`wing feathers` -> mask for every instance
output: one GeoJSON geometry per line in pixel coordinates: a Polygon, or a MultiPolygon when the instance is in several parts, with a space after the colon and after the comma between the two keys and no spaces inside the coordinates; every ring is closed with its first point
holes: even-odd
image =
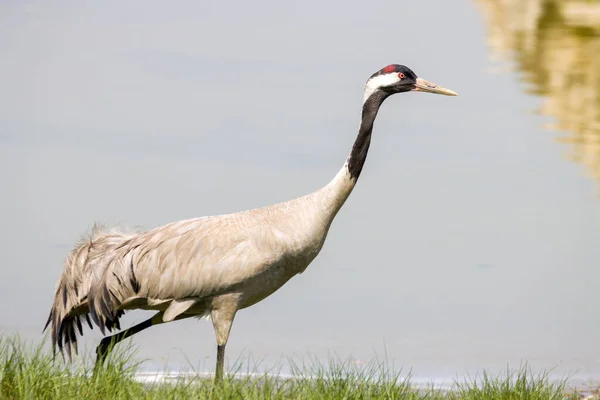
{"type": "Polygon", "coordinates": [[[171,302],[169,306],[165,312],[162,319],[166,322],[170,322],[176,317],[186,311],[195,304],[197,303],[197,299],[192,299],[188,300],[175,300],[171,302]]]}

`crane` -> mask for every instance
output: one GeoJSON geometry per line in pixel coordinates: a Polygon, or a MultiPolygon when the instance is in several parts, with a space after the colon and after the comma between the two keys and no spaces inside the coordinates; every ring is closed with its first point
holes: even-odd
{"type": "Polygon", "coordinates": [[[375,119],[384,100],[393,94],[407,92],[422,92],[453,96],[457,93],[420,78],[409,67],[392,63],[372,74],[365,84],[361,118],[357,137],[343,166],[330,182],[312,193],[288,201],[239,212],[181,220],[138,233],[128,233],[98,228],[78,243],[67,256],[63,272],[57,282],[54,300],[43,332],[50,326],[53,355],[57,348],[71,359],[71,348],[77,355],[77,332],[83,336],[82,321],[87,321],[90,328],[97,324],[103,335],[116,329],[120,331],[101,340],[96,350],[96,368],[102,365],[110,348],[115,344],[152,326],[192,317],[212,320],[217,344],[215,381],[222,380],[225,349],[236,313],[261,301],[282,287],[289,279],[303,272],[319,253],[324,244],[333,220],[355,187],[366,160],[375,119]],[[135,309],[152,310],[156,312],[152,317],[121,332],[119,318],[127,311],[135,309]]]}

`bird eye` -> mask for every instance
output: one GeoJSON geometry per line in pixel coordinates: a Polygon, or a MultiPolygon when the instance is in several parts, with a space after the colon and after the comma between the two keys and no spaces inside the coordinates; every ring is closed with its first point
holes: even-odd
{"type": "Polygon", "coordinates": [[[401,71],[398,75],[398,76],[400,79],[404,79],[406,77],[404,73],[402,72],[401,71]]]}

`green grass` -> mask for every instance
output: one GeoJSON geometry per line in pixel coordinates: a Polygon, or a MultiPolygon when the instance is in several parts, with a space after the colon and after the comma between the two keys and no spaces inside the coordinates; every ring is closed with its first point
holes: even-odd
{"type": "Polygon", "coordinates": [[[228,375],[220,385],[214,385],[212,381],[198,376],[172,383],[143,384],[133,379],[140,366],[135,360],[131,348],[120,346],[109,357],[105,368],[93,376],[85,358],[74,364],[65,364],[59,355],[55,361],[43,348],[43,344],[28,345],[14,337],[4,337],[0,335],[0,399],[181,399],[185,398],[252,399],[483,399],[578,399],[577,394],[567,389],[566,381],[551,382],[547,374],[534,375],[526,366],[513,372],[493,377],[483,373],[481,379],[465,382],[456,382],[452,390],[447,392],[412,387],[408,377],[402,377],[383,362],[375,362],[360,368],[349,362],[333,361],[326,368],[316,362],[306,365],[292,365],[293,377],[288,379],[275,378],[266,374],[248,377],[238,374],[228,375]]]}

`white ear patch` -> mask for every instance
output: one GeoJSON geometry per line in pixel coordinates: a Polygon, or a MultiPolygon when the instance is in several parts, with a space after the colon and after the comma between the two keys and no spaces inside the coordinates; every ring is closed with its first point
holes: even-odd
{"type": "Polygon", "coordinates": [[[401,80],[399,77],[397,72],[392,72],[394,73],[382,74],[374,77],[368,80],[366,83],[363,99],[363,104],[378,88],[391,85],[397,83],[401,80]]]}

